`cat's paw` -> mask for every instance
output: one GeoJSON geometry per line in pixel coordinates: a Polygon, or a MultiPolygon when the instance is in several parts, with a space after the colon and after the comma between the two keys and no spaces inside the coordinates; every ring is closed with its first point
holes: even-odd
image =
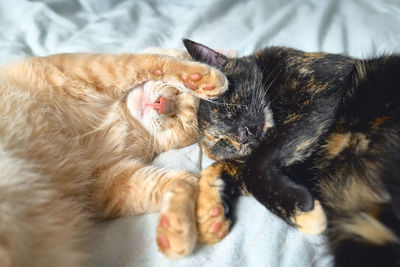
{"type": "Polygon", "coordinates": [[[298,230],[304,233],[309,234],[320,234],[326,229],[327,225],[327,219],[321,203],[317,200],[314,201],[314,206],[312,210],[306,212],[302,211],[298,211],[292,221],[295,225],[298,230]]]}
{"type": "Polygon", "coordinates": [[[169,258],[174,259],[183,257],[187,255],[194,249],[197,238],[197,234],[195,221],[193,212],[188,213],[182,209],[177,208],[167,210],[161,213],[156,231],[156,239],[159,250],[166,256],[169,258]]]}
{"type": "Polygon", "coordinates": [[[225,92],[228,88],[228,81],[225,75],[217,69],[198,62],[182,61],[177,61],[166,65],[164,70],[158,69],[154,70],[153,73],[160,76],[169,83],[176,86],[181,86],[182,84],[194,92],[199,98],[208,98],[210,99],[215,98],[225,92]]]}
{"type": "Polygon", "coordinates": [[[225,237],[229,232],[231,221],[226,215],[228,207],[225,204],[221,195],[223,191],[224,184],[223,180],[219,178],[219,171],[213,165],[204,170],[201,174],[199,186],[199,195],[198,195],[196,211],[198,231],[198,237],[199,241],[210,244],[216,243],[225,237]]]}

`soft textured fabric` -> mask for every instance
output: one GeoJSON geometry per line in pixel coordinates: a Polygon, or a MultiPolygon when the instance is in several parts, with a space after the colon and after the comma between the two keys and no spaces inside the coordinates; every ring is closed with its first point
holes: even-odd
{"type": "MultiPolygon", "coordinates": [[[[255,0],[251,1],[213,0],[192,1],[162,0],[141,1],[121,0],[117,1],[107,0],[49,0],[45,1],[1,0],[0,5],[0,64],[26,56],[37,56],[65,52],[139,52],[148,47],[183,48],[181,38],[188,38],[215,48],[226,48],[237,49],[240,55],[246,55],[266,45],[283,45],[310,51],[321,51],[347,54],[360,57],[366,57],[400,50],[400,4],[398,0],[374,1],[329,0],[323,1],[255,0]]],[[[102,223],[97,227],[88,250],[91,256],[90,266],[246,266],[331,266],[331,257],[326,249],[324,236],[306,236],[289,227],[250,197],[240,197],[235,208],[236,222],[230,234],[220,243],[210,246],[199,245],[190,257],[176,261],[170,261],[157,251],[155,240],[155,230],[158,214],[125,217],[102,223]]],[[[196,144],[183,149],[168,152],[159,156],[155,163],[172,168],[185,168],[197,172],[212,162],[201,154],[200,147],[196,144]]]]}

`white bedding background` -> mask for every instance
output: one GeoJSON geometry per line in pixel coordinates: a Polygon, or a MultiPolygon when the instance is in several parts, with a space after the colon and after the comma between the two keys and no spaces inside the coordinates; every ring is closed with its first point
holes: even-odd
{"type": "MultiPolygon", "coordinates": [[[[44,1],[0,0],[0,64],[27,56],[37,56],[65,52],[139,52],[148,47],[182,48],[181,39],[186,37],[214,48],[226,48],[237,49],[240,55],[245,55],[266,45],[285,45],[309,51],[320,51],[342,53],[362,57],[400,50],[400,0],[375,1],[329,0],[323,1],[256,0],[252,1],[208,0],[197,1],[159,0],[140,1],[120,0],[50,0],[44,1]]],[[[192,256],[178,261],[170,261],[157,251],[155,240],[155,230],[158,214],[151,214],[121,218],[100,224],[95,231],[91,246],[87,248],[91,253],[90,266],[216,266],[220,267],[227,266],[331,266],[331,256],[326,253],[323,236],[306,236],[287,226],[250,197],[241,197],[235,207],[236,221],[231,233],[221,242],[212,246],[198,246],[192,256]]],[[[156,164],[177,168],[186,168],[198,172],[210,162],[201,153],[197,144],[185,148],[165,153],[156,160],[156,164]]]]}

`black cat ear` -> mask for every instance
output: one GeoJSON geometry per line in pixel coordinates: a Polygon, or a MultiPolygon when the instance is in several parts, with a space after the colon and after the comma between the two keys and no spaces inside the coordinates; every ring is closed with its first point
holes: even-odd
{"type": "Polygon", "coordinates": [[[194,60],[205,63],[218,68],[222,68],[226,63],[227,62],[227,58],[224,54],[219,53],[208,47],[190,40],[188,39],[183,39],[183,41],[184,45],[191,56],[194,60]]]}

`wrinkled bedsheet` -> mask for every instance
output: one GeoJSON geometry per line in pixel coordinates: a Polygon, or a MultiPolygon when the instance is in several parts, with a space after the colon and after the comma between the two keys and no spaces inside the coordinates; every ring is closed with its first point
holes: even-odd
{"type": "MultiPolygon", "coordinates": [[[[269,0],[237,1],[227,0],[177,1],[150,0],[146,1],[114,0],[49,0],[45,1],[1,0],[0,5],[0,63],[34,55],[38,56],[64,52],[139,52],[148,47],[183,48],[181,38],[189,38],[215,48],[229,48],[238,50],[240,55],[245,55],[266,45],[285,45],[309,51],[321,51],[347,54],[360,57],[365,57],[400,50],[400,2],[396,0],[376,1],[358,0],[295,1],[269,0]]],[[[235,208],[236,223],[230,234],[220,243],[213,245],[198,245],[192,256],[176,261],[170,261],[157,251],[155,240],[155,230],[158,214],[150,214],[120,218],[99,224],[88,248],[91,256],[89,266],[245,266],[331,266],[332,258],[326,248],[324,236],[307,236],[289,227],[250,197],[240,197],[235,208]]],[[[182,149],[170,151],[159,156],[154,163],[172,168],[183,168],[198,172],[212,162],[200,152],[198,143],[182,149]]]]}

